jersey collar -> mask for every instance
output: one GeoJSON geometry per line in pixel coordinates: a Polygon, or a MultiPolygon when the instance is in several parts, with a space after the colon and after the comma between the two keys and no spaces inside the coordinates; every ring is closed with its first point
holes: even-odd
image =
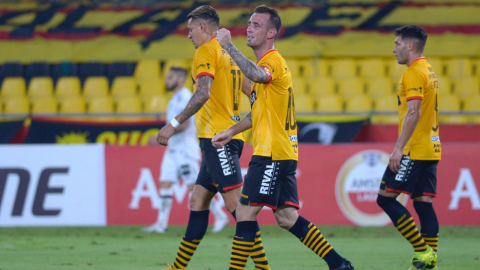
{"type": "Polygon", "coordinates": [[[418,57],[420,58],[416,58],[408,67],[412,66],[416,61],[420,60],[424,60],[427,58],[423,57],[418,57]]]}
{"type": "Polygon", "coordinates": [[[257,64],[268,54],[275,51],[279,51],[276,49],[271,49],[267,51],[256,63],[257,64]]]}

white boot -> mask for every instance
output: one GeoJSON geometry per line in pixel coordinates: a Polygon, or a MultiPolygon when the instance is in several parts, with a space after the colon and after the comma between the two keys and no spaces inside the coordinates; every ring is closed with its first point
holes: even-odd
{"type": "Polygon", "coordinates": [[[172,195],[173,197],[173,189],[171,188],[165,189],[167,188],[160,188],[160,208],[158,213],[157,222],[149,227],[142,228],[142,232],[148,232],[165,233],[168,227],[168,222],[173,200],[172,195]]]}
{"type": "Polygon", "coordinates": [[[223,211],[222,206],[223,204],[215,199],[215,197],[211,200],[210,209],[211,211],[214,216],[215,220],[212,232],[215,233],[222,231],[226,225],[228,225],[230,221],[230,219],[225,211],[223,211]]]}

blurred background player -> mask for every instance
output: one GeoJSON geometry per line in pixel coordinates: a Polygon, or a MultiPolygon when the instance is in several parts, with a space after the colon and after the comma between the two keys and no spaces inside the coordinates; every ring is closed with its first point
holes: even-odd
{"type": "MultiPolygon", "coordinates": [[[[236,218],[235,209],[239,203],[243,182],[239,158],[242,152],[244,143],[244,137],[243,133],[238,134],[227,144],[221,149],[214,148],[211,140],[215,134],[232,126],[240,120],[241,91],[250,96],[250,83],[244,84],[243,75],[235,62],[221,47],[216,38],[220,20],[217,11],[208,5],[204,5],[197,8],[187,15],[189,36],[196,49],[192,67],[192,78],[194,79],[195,91],[185,108],[157,133],[157,141],[162,145],[166,146],[169,140],[179,126],[192,116],[196,116],[197,131],[203,156],[199,174],[190,201],[191,210],[185,235],[181,241],[174,264],[166,269],[182,269],[186,268],[204,236],[208,225],[209,208],[210,202],[218,191],[223,197],[226,209],[236,218]]],[[[256,222],[256,236],[254,240],[256,251],[251,256],[256,268],[261,270],[270,269],[261,240],[260,230],[256,222]]]]}
{"type": "Polygon", "coordinates": [[[395,30],[396,37],[393,51],[399,64],[408,66],[401,79],[397,93],[399,117],[399,134],[395,148],[390,157],[389,164],[383,176],[377,201],[378,205],[386,212],[400,233],[411,243],[415,252],[411,262],[410,270],[423,269],[437,269],[436,262],[436,253],[438,240],[439,224],[432,203],[432,198],[436,196],[436,169],[441,156],[441,147],[439,135],[438,110],[438,83],[436,75],[432,67],[426,60],[423,53],[427,38],[427,34],[423,28],[415,25],[408,25],[395,30]],[[421,222],[421,232],[419,232],[410,213],[396,198],[401,193],[408,194],[414,200],[413,204],[421,222]]]}
{"type": "Polygon", "coordinates": [[[230,32],[226,29],[219,30],[217,37],[220,44],[235,61],[247,78],[254,82],[251,98],[252,111],[238,123],[227,130],[215,135],[212,142],[216,148],[223,148],[237,134],[252,128],[253,138],[253,155],[249,165],[240,201],[237,210],[237,221],[236,232],[233,240],[230,264],[229,270],[244,269],[249,255],[255,251],[254,241],[257,223],[256,218],[261,209],[266,206],[272,209],[278,225],[292,233],[310,249],[325,260],[331,270],[354,270],[353,265],[347,260],[339,255],[324,237],[316,226],[298,214],[299,202],[295,175],[297,167],[298,155],[297,127],[294,98],[294,90],[292,86],[292,75],[284,59],[275,48],[275,40],[281,28],[281,19],[276,9],[262,5],[255,8],[254,13],[248,22],[247,33],[247,45],[252,48],[257,60],[256,64],[244,56],[232,43],[230,32]]]}
{"type": "MultiPolygon", "coordinates": [[[[160,206],[158,216],[156,223],[141,230],[145,232],[152,232],[163,233],[167,230],[169,217],[172,206],[173,197],[173,184],[177,182],[182,178],[187,186],[190,193],[193,189],[199,170],[200,155],[195,125],[195,118],[192,116],[175,130],[175,134],[170,139],[168,147],[165,151],[161,166],[160,185],[160,206]]],[[[166,115],[166,121],[168,122],[185,108],[192,95],[192,94],[184,85],[186,79],[187,73],[185,69],[177,67],[172,67],[167,74],[165,83],[167,91],[173,91],[174,93],[168,104],[166,115]]],[[[221,231],[229,222],[229,218],[222,208],[222,204],[218,202],[213,198],[210,205],[215,221],[212,231],[217,232],[221,231]]],[[[148,143],[152,145],[159,145],[153,136],[148,143]]]]}

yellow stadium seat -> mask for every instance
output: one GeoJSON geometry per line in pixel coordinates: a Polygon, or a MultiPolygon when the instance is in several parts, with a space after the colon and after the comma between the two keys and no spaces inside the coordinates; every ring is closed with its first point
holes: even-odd
{"type": "Polygon", "coordinates": [[[140,83],[140,91],[139,91],[142,101],[145,101],[156,95],[164,95],[166,94],[166,90],[164,81],[160,78],[150,78],[147,80],[145,80],[140,83]]]}
{"type": "Polygon", "coordinates": [[[86,104],[84,98],[80,96],[69,96],[60,101],[60,110],[59,108],[60,113],[85,113],[86,109],[86,104]]]}
{"type": "Polygon", "coordinates": [[[314,99],[310,96],[305,94],[301,94],[299,95],[295,95],[294,98],[295,109],[296,113],[310,113],[314,111],[314,99]]]}
{"type": "Polygon", "coordinates": [[[3,81],[1,88],[1,92],[0,93],[2,98],[19,97],[25,96],[26,92],[26,88],[25,79],[22,77],[5,77],[3,81]]]}
{"type": "Polygon", "coordinates": [[[35,77],[33,78],[32,78],[29,84],[28,91],[28,95],[31,101],[41,97],[49,97],[53,96],[53,81],[51,77],[35,77]]]}
{"type": "Polygon", "coordinates": [[[113,81],[111,92],[112,97],[117,101],[123,97],[132,96],[136,95],[137,87],[136,80],[132,77],[116,77],[113,81]]]}
{"type": "Polygon", "coordinates": [[[117,101],[116,112],[119,113],[138,113],[142,112],[142,106],[141,102],[139,98],[135,96],[131,96],[127,97],[123,97],[117,101]]]}
{"type": "Polygon", "coordinates": [[[440,93],[452,93],[452,85],[450,79],[447,77],[445,77],[437,76],[438,85],[440,93]]]}
{"type": "Polygon", "coordinates": [[[431,65],[434,71],[437,76],[443,76],[444,74],[444,64],[442,60],[442,59],[435,57],[426,57],[427,62],[431,65]]]}
{"type": "Polygon", "coordinates": [[[168,72],[171,68],[172,67],[179,67],[184,69],[188,71],[191,70],[192,66],[191,61],[187,60],[166,60],[164,63],[162,77],[165,78],[168,72]]]}
{"type": "Polygon", "coordinates": [[[404,73],[407,69],[406,65],[400,64],[398,64],[397,60],[394,58],[387,60],[387,65],[388,75],[393,82],[395,82],[395,84],[398,84],[404,73]]]}
{"type": "Polygon", "coordinates": [[[335,83],[332,78],[320,76],[310,82],[309,93],[313,96],[321,97],[322,96],[334,94],[335,90],[335,83]]]}
{"type": "Polygon", "coordinates": [[[294,58],[289,58],[285,59],[287,65],[291,73],[292,77],[293,80],[298,79],[301,75],[301,69],[302,69],[300,61],[294,58]]]}
{"type": "Polygon", "coordinates": [[[338,95],[334,94],[330,95],[328,95],[316,99],[317,104],[317,108],[316,106],[318,112],[332,112],[336,113],[344,111],[343,110],[343,102],[342,98],[338,95]]]}
{"type": "Polygon", "coordinates": [[[353,96],[355,95],[364,93],[365,89],[364,83],[363,80],[357,77],[348,77],[350,78],[345,78],[337,81],[338,87],[338,93],[344,98],[348,96],[353,96]]]}
{"type": "Polygon", "coordinates": [[[58,103],[56,98],[52,96],[48,97],[39,97],[32,102],[32,114],[50,114],[57,113],[58,111],[58,103]]]}
{"type": "Polygon", "coordinates": [[[359,94],[345,99],[345,111],[348,112],[370,112],[372,109],[372,100],[368,95],[364,94],[359,94]]]}
{"type": "Polygon", "coordinates": [[[366,82],[367,91],[370,97],[375,98],[385,95],[389,95],[393,93],[393,84],[391,80],[387,77],[378,77],[367,81],[366,82]]]}
{"type": "Polygon", "coordinates": [[[168,100],[162,95],[154,95],[156,96],[152,96],[149,100],[145,101],[144,102],[144,111],[147,113],[165,113],[167,106],[168,100]]]}
{"type": "Polygon", "coordinates": [[[134,76],[137,80],[139,82],[143,80],[145,78],[159,78],[161,75],[160,68],[160,64],[159,60],[155,60],[151,59],[152,60],[140,60],[137,64],[134,72],[134,76]]]}
{"type": "Polygon", "coordinates": [[[5,101],[4,110],[5,114],[26,114],[30,113],[30,103],[27,97],[11,97],[5,101]]]}
{"type": "Polygon", "coordinates": [[[293,93],[297,94],[297,95],[306,93],[306,86],[307,86],[305,81],[303,78],[296,76],[298,77],[292,77],[292,79],[293,93]]]}
{"type": "Polygon", "coordinates": [[[311,79],[317,78],[318,76],[323,77],[328,75],[328,70],[327,61],[322,59],[323,60],[313,59],[309,59],[305,60],[301,60],[302,74],[304,78],[311,79]]]}
{"type": "Polygon", "coordinates": [[[442,124],[466,124],[468,119],[462,115],[448,115],[451,113],[461,113],[461,104],[460,100],[457,95],[451,94],[445,94],[440,96],[438,107],[439,113],[439,122],[442,124]]]}
{"type": "Polygon", "coordinates": [[[87,108],[88,113],[113,113],[114,111],[114,103],[112,99],[108,96],[100,96],[91,99],[88,104],[88,110],[87,108]]]}
{"type": "Polygon", "coordinates": [[[451,79],[455,80],[463,77],[467,77],[473,75],[473,66],[471,61],[470,58],[451,58],[445,61],[446,65],[446,75],[451,79]]]}
{"type": "Polygon", "coordinates": [[[475,76],[480,79],[480,58],[474,58],[472,61],[473,68],[474,72],[474,76],[475,76]]]}
{"type": "Polygon", "coordinates": [[[393,94],[389,94],[391,95],[386,95],[376,98],[374,104],[375,102],[374,111],[380,114],[371,116],[371,122],[374,124],[398,124],[399,119],[398,116],[398,103],[397,96],[393,94]]]}
{"type": "Polygon", "coordinates": [[[85,81],[83,90],[83,94],[86,100],[90,100],[97,97],[103,97],[108,96],[109,89],[109,85],[108,80],[106,77],[102,76],[94,76],[92,77],[88,77],[85,81]]]}
{"type": "Polygon", "coordinates": [[[57,82],[56,87],[56,95],[58,100],[62,100],[68,97],[75,96],[79,96],[81,91],[81,85],[80,81],[78,77],[60,77],[57,82]]]}
{"type": "Polygon", "coordinates": [[[471,96],[465,101],[463,111],[466,112],[472,113],[476,113],[478,115],[474,115],[467,117],[469,118],[469,122],[476,124],[480,124],[480,94],[476,94],[471,96]]]}
{"type": "Polygon", "coordinates": [[[470,76],[468,77],[464,77],[459,79],[455,81],[453,89],[454,89],[454,93],[457,94],[462,101],[466,100],[469,96],[473,95],[477,95],[480,94],[480,89],[479,80],[474,77],[470,76]]]}
{"type": "Polygon", "coordinates": [[[338,79],[349,78],[355,77],[357,74],[357,68],[356,64],[354,60],[349,58],[346,58],[342,59],[337,59],[332,61],[331,64],[331,71],[332,77],[333,77],[338,80],[338,79]]]}
{"type": "Polygon", "coordinates": [[[369,58],[371,59],[366,59],[359,61],[360,73],[361,77],[367,80],[368,79],[374,79],[380,77],[384,77],[386,74],[386,66],[384,61],[380,58],[369,58]]]}

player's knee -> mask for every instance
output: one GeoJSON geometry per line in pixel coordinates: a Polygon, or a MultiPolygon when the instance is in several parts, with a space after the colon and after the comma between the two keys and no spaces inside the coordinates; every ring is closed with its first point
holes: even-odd
{"type": "Polygon", "coordinates": [[[392,202],[392,201],[396,200],[396,198],[388,197],[384,196],[380,194],[379,194],[376,201],[379,206],[383,209],[384,209],[389,206],[392,202]]]}
{"type": "Polygon", "coordinates": [[[286,217],[282,216],[277,216],[277,215],[275,216],[278,226],[284,229],[288,230],[291,228],[292,228],[296,221],[291,218],[286,217]]]}
{"type": "Polygon", "coordinates": [[[198,196],[192,195],[190,198],[189,203],[190,209],[193,211],[201,211],[208,210],[210,202],[207,203],[204,199],[198,196]]]}
{"type": "Polygon", "coordinates": [[[226,209],[231,213],[236,209],[238,205],[238,201],[232,200],[224,200],[224,204],[226,209]]]}

